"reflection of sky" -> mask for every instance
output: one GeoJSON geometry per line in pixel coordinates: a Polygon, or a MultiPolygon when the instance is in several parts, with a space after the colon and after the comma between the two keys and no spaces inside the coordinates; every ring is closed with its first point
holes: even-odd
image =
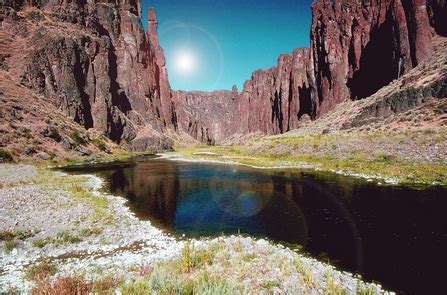
{"type": "MultiPolygon", "coordinates": [[[[215,191],[208,188],[204,188],[193,191],[181,199],[177,205],[174,220],[174,226],[176,230],[189,232],[197,235],[209,233],[234,232],[239,231],[249,233],[263,233],[263,222],[256,216],[250,215],[246,216],[242,215],[237,215],[222,208],[215,198],[211,197],[215,191]]],[[[251,209],[250,204],[233,204],[233,206],[241,205],[238,209],[246,213],[251,209]]],[[[238,197],[233,194],[226,192],[226,197],[238,197]]]]}
{"type": "Polygon", "coordinates": [[[155,0],[143,0],[143,24],[147,27],[147,16],[146,11],[148,7],[155,7],[158,15],[160,42],[165,51],[171,86],[177,90],[203,90],[230,89],[235,84],[241,89],[244,81],[250,78],[252,72],[257,69],[271,67],[275,65],[280,54],[292,52],[295,47],[309,47],[309,41],[311,17],[311,0],[283,0],[279,1],[265,0],[155,0]],[[194,51],[198,57],[200,70],[197,74],[186,77],[174,70],[174,60],[180,49],[194,51]]]}

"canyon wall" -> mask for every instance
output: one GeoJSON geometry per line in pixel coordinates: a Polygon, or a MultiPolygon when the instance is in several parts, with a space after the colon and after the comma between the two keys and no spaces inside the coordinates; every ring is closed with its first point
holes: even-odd
{"type": "Polygon", "coordinates": [[[410,70],[430,55],[432,51],[432,30],[429,24],[429,19],[425,0],[382,0],[360,1],[339,1],[319,0],[312,5],[313,17],[311,36],[311,45],[315,66],[316,87],[318,100],[317,116],[327,112],[335,105],[347,99],[358,99],[368,97],[379,89],[410,70]]]}
{"type": "Polygon", "coordinates": [[[5,0],[0,8],[0,35],[8,51],[0,56],[0,65],[11,79],[34,90],[43,95],[75,121],[87,129],[94,128],[101,131],[111,139],[133,150],[160,149],[170,148],[171,143],[166,134],[185,132],[195,139],[209,144],[220,143],[232,135],[259,132],[266,134],[278,134],[297,128],[300,121],[319,118],[344,100],[368,97],[384,86],[408,72],[432,54],[432,34],[447,35],[447,16],[445,0],[317,0],[312,4],[313,18],[311,32],[311,48],[296,49],[292,54],[281,55],[275,67],[254,72],[241,91],[190,92],[172,91],[169,84],[165,58],[158,39],[158,21],[154,10],[148,10],[148,33],[144,31],[141,21],[141,0],[102,1],[98,0],[61,0],[17,1],[5,0]]]}
{"type": "Polygon", "coordinates": [[[6,58],[6,62],[12,69],[9,74],[20,83],[29,87],[48,98],[74,120],[87,129],[94,128],[103,131],[108,137],[127,146],[131,149],[144,149],[148,148],[163,149],[170,146],[169,140],[164,137],[163,133],[172,123],[170,89],[167,78],[163,53],[158,43],[155,12],[149,11],[149,31],[146,35],[141,22],[141,1],[87,1],[43,0],[27,2],[8,1],[1,9],[1,26],[2,34],[15,37],[10,45],[12,51],[6,58]]]}
{"type": "Polygon", "coordinates": [[[233,87],[233,91],[220,91],[206,92],[194,91],[190,92],[180,91],[173,92],[173,100],[175,103],[176,117],[179,128],[190,135],[195,139],[208,144],[212,144],[219,143],[233,134],[234,124],[235,104],[238,94],[237,88],[233,87]]]}
{"type": "MultiPolygon", "coordinates": [[[[316,0],[312,6],[313,17],[311,31],[311,49],[296,49],[292,55],[280,55],[277,66],[270,69],[255,71],[250,80],[246,81],[243,89],[235,101],[232,133],[245,134],[253,132],[261,132],[265,134],[279,134],[296,128],[300,120],[311,118],[315,119],[330,111],[338,104],[346,100],[366,98],[394,80],[400,77],[431,56],[433,50],[432,35],[436,33],[445,36],[447,28],[447,16],[445,0],[344,0],[340,1],[326,0],[316,0]]],[[[206,130],[206,122],[202,122],[206,130]]],[[[194,93],[188,95],[193,98],[194,93]]]]}
{"type": "Polygon", "coordinates": [[[436,33],[442,36],[447,37],[447,1],[445,0],[427,0],[427,3],[428,7],[427,7],[430,18],[430,23],[433,27],[435,29],[436,33]]]}
{"type": "Polygon", "coordinates": [[[299,120],[303,117],[312,117],[315,112],[313,65],[309,49],[301,48],[294,51],[292,55],[284,54],[279,57],[277,66],[267,70],[259,70],[253,73],[251,79],[245,82],[242,92],[238,97],[236,101],[236,111],[234,117],[234,133],[238,133],[242,134],[254,132],[261,132],[267,134],[276,134],[285,132],[296,128],[299,120]]]}

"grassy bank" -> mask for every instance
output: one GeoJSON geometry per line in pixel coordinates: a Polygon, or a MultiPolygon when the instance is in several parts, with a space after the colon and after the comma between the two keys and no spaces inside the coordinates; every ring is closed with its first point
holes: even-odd
{"type": "Polygon", "coordinates": [[[445,156],[447,141],[447,133],[445,127],[434,130],[425,130],[398,132],[339,133],[298,136],[291,135],[266,137],[249,142],[241,146],[214,146],[178,147],[177,151],[185,157],[190,159],[213,160],[238,163],[259,167],[306,167],[310,166],[317,169],[359,176],[376,178],[408,185],[433,184],[440,185],[447,185],[447,163],[445,156]]]}
{"type": "Polygon", "coordinates": [[[84,274],[67,277],[58,277],[54,280],[49,279],[58,272],[56,265],[46,262],[29,267],[26,273],[27,278],[36,283],[33,292],[37,294],[58,294],[76,291],[86,294],[90,293],[109,294],[117,290],[123,295],[132,294],[249,294],[280,293],[284,291],[293,294],[309,294],[317,290],[326,294],[340,295],[345,294],[380,294],[384,293],[379,285],[363,283],[360,279],[340,274],[337,270],[293,253],[286,249],[271,245],[265,241],[256,241],[252,239],[232,236],[215,239],[204,243],[199,241],[187,241],[178,257],[168,261],[162,261],[149,265],[140,266],[137,273],[131,279],[115,276],[107,276],[94,280],[87,280],[84,274]],[[199,246],[194,245],[199,242],[199,246]]]}

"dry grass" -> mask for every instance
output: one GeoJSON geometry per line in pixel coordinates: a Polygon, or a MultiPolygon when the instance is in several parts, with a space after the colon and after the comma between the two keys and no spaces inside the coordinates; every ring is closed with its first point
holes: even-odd
{"type": "Polygon", "coordinates": [[[62,277],[57,279],[53,283],[48,276],[42,279],[34,281],[36,285],[31,292],[31,294],[36,295],[74,295],[72,294],[81,295],[85,295],[90,294],[93,289],[93,283],[88,282],[84,277],[81,276],[77,277],[62,277]]]}

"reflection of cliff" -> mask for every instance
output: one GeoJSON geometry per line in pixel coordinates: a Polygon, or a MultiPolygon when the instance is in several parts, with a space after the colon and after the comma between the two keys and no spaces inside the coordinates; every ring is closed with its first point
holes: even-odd
{"type": "Polygon", "coordinates": [[[130,200],[130,205],[134,211],[141,217],[145,218],[154,216],[164,224],[170,224],[174,217],[179,189],[179,178],[176,176],[178,172],[175,165],[164,165],[156,168],[156,172],[151,165],[139,164],[131,168],[118,169],[112,172],[110,176],[110,180],[112,188],[112,192],[125,196],[130,200]]]}

